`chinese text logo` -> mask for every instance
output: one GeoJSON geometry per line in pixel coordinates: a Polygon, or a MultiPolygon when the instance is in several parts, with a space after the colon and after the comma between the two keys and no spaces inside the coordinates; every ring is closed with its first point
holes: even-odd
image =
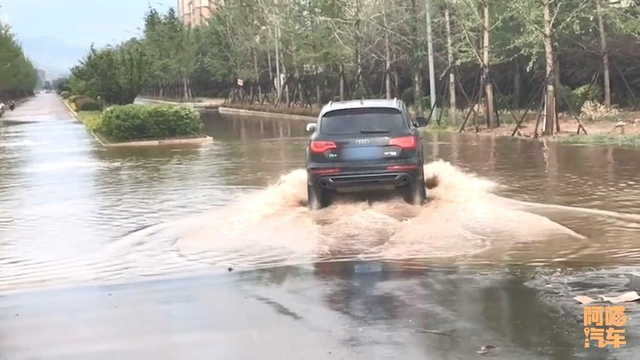
{"type": "Polygon", "coordinates": [[[589,348],[592,343],[596,343],[599,348],[610,346],[614,348],[618,348],[623,345],[626,345],[625,330],[623,327],[627,322],[624,306],[584,306],[584,332],[585,336],[584,347],[589,348]]]}

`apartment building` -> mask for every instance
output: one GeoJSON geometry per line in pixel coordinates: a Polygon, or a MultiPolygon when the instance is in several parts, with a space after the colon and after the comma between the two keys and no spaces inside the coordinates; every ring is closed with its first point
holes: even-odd
{"type": "Polygon", "coordinates": [[[198,26],[206,24],[212,13],[217,5],[223,1],[220,0],[178,0],[178,11],[180,18],[184,24],[191,26],[198,26]]]}

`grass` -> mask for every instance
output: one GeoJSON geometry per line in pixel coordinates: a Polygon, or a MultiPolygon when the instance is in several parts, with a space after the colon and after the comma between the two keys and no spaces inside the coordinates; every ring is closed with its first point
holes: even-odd
{"type": "Polygon", "coordinates": [[[612,145],[627,146],[640,147],[640,134],[626,135],[598,134],[596,135],[579,135],[567,137],[555,137],[554,140],[561,143],[572,144],[597,145],[612,145]]]}
{"type": "Polygon", "coordinates": [[[100,126],[102,121],[101,112],[99,111],[81,111],[77,113],[80,120],[89,130],[93,132],[97,132],[100,126]]]}

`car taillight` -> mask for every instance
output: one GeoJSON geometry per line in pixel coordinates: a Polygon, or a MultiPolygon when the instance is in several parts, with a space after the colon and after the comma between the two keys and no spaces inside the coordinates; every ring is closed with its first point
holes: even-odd
{"type": "Polygon", "coordinates": [[[328,150],[335,149],[337,149],[337,145],[333,142],[325,141],[311,141],[310,146],[310,151],[313,153],[323,153],[328,150]]]}
{"type": "Polygon", "coordinates": [[[387,170],[392,171],[397,171],[414,170],[418,168],[419,166],[416,164],[405,164],[401,165],[392,165],[387,167],[387,170]]]}
{"type": "Polygon", "coordinates": [[[340,173],[341,170],[338,168],[326,168],[324,169],[312,169],[311,171],[313,174],[320,175],[335,174],[340,173]]]}
{"type": "Polygon", "coordinates": [[[415,149],[417,146],[417,141],[415,136],[404,136],[406,137],[395,138],[391,139],[389,143],[390,146],[397,146],[403,149],[415,149]]]}

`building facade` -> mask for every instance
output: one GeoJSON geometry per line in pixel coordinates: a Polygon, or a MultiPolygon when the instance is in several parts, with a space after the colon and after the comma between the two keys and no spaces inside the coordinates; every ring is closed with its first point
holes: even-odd
{"type": "Polygon", "coordinates": [[[181,21],[188,26],[199,26],[207,23],[216,6],[222,1],[220,0],[178,0],[178,11],[181,21]]]}

